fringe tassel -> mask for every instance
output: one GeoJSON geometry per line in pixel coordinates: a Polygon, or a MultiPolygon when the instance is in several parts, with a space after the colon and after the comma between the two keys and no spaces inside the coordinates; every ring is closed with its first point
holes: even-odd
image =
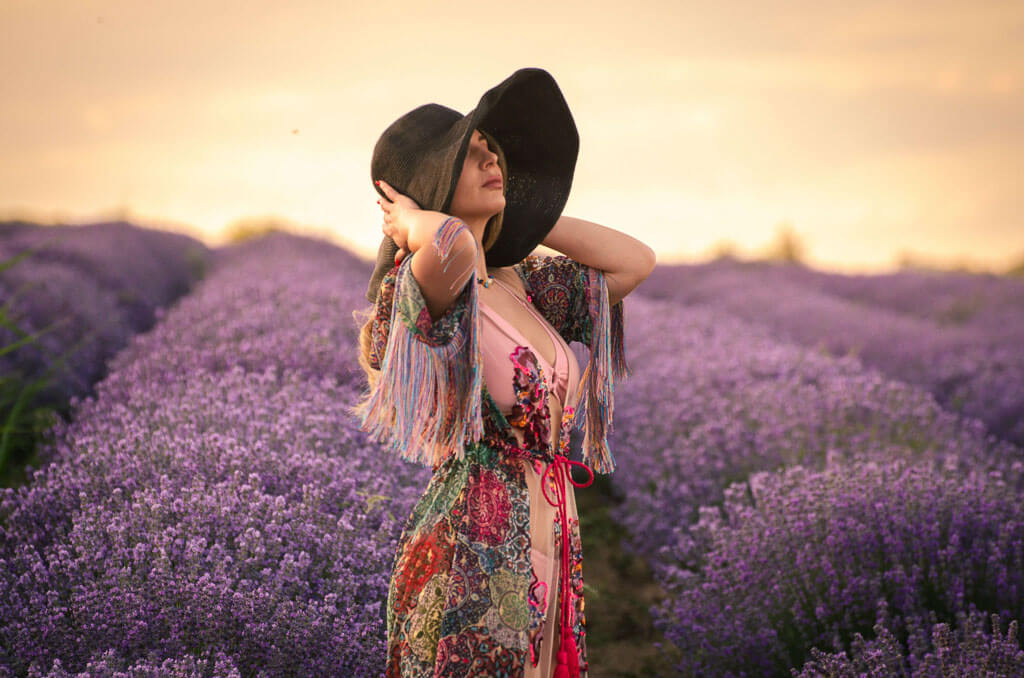
{"type": "Polygon", "coordinates": [[[557,658],[556,667],[553,678],[579,678],[580,674],[578,651],[573,634],[570,632],[561,636],[560,641],[560,648],[557,654],[557,658]]]}
{"type": "MultiPolygon", "coordinates": [[[[484,437],[481,410],[482,368],[479,358],[479,323],[476,285],[471,283],[468,313],[462,326],[450,341],[441,345],[430,345],[407,325],[417,318],[402,317],[401,299],[405,296],[422,297],[410,268],[411,254],[401,262],[396,279],[390,333],[377,384],[361,411],[361,427],[385,447],[407,460],[435,467],[453,455],[463,460],[465,446],[484,437]],[[405,290],[407,284],[415,287],[405,290]]],[[[425,305],[420,297],[413,308],[424,309],[425,305]]]]}
{"type": "Polygon", "coordinates": [[[583,460],[596,472],[604,474],[611,473],[615,467],[615,461],[607,443],[607,435],[612,432],[614,381],[629,374],[624,351],[624,328],[623,307],[620,303],[609,309],[607,284],[603,273],[597,269],[589,268],[588,279],[592,334],[589,360],[582,377],[583,388],[578,396],[576,422],[578,426],[584,425],[583,460]]]}
{"type": "Polygon", "coordinates": [[[449,216],[444,221],[435,234],[432,243],[434,249],[437,254],[439,259],[444,263],[443,272],[447,272],[452,259],[450,256],[452,248],[459,234],[468,229],[468,225],[463,221],[457,217],[449,216]]]}

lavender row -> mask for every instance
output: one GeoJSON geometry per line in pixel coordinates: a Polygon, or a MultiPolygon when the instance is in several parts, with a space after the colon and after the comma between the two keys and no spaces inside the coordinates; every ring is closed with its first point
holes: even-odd
{"type": "Polygon", "coordinates": [[[1011,339],[1024,329],[1024,279],[992,274],[976,274],[953,271],[906,270],[883,274],[869,274],[848,275],[829,273],[801,266],[767,267],[784,279],[861,304],[889,309],[930,320],[941,326],[961,326],[978,328],[995,337],[1011,339]]]}
{"type": "Polygon", "coordinates": [[[927,388],[944,407],[982,420],[993,433],[1019,445],[1024,443],[1024,305],[1024,282],[1006,278],[988,282],[963,283],[963,276],[927,283],[932,278],[904,276],[910,280],[864,277],[858,279],[814,272],[800,267],[759,264],[740,264],[726,260],[700,267],[667,267],[644,285],[645,294],[686,303],[707,303],[745,319],[763,323],[781,338],[841,355],[851,352],[891,377],[927,388]],[[951,323],[947,316],[956,317],[958,305],[980,303],[969,321],[951,323]],[[905,285],[902,293],[883,294],[888,283],[905,285]]]}
{"type": "Polygon", "coordinates": [[[1009,471],[1018,467],[1021,449],[986,433],[982,423],[947,412],[923,389],[887,378],[852,356],[835,358],[818,351],[776,340],[766,328],[705,306],[683,306],[631,296],[626,331],[632,375],[617,388],[613,443],[619,467],[612,480],[628,498],[618,516],[635,530],[637,550],[649,554],[666,553],[673,562],[685,561],[686,523],[696,519],[699,506],[721,500],[723,487],[754,472],[798,464],[821,469],[828,460],[919,458],[966,472],[997,467],[1009,471]],[[665,507],[673,507],[674,520],[663,520],[665,507]]]}
{"type": "MultiPolygon", "coordinates": [[[[339,248],[322,241],[284,234],[274,234],[216,250],[213,255],[216,282],[175,309],[175,323],[162,323],[154,336],[140,336],[110,361],[111,376],[102,385],[107,399],[125,400],[138,382],[169,380],[202,369],[218,372],[237,366],[258,373],[271,366],[310,378],[330,374],[345,383],[359,383],[364,379],[354,353],[358,328],[352,312],[366,309],[365,288],[372,269],[368,263],[339,248]]],[[[159,309],[156,317],[164,319],[164,312],[159,309]]]]}
{"type": "MultiPolygon", "coordinates": [[[[997,477],[978,475],[969,477],[895,460],[888,463],[858,462],[812,472],[801,467],[752,475],[750,482],[730,486],[723,507],[705,507],[692,532],[706,550],[700,574],[682,571],[666,583],[673,594],[657,611],[657,622],[680,655],[678,669],[682,675],[754,676],[788,674],[816,656],[811,651],[858,654],[855,634],[870,634],[883,605],[889,618],[882,626],[907,649],[897,659],[916,675],[950,675],[928,669],[929,657],[942,649],[942,643],[928,637],[938,623],[963,623],[963,617],[994,613],[1003,627],[1024,618],[1024,508],[1015,489],[997,477]]],[[[1015,676],[1024,671],[1024,658],[1015,642],[1005,651],[1006,672],[985,675],[1015,676]]],[[[981,675],[972,659],[965,675],[981,675]]],[[[983,644],[998,643],[998,638],[985,638],[983,644]]],[[[896,665],[886,675],[901,675],[896,665]]]]}
{"type": "Polygon", "coordinates": [[[0,650],[0,665],[15,673],[62,676],[91,666],[175,676],[216,669],[216,675],[378,675],[382,669],[384,604],[395,545],[411,506],[429,479],[429,471],[385,454],[362,435],[348,409],[358,395],[353,310],[367,305],[362,296],[370,268],[325,243],[274,235],[218,254],[218,265],[191,295],[165,314],[152,332],[135,337],[113,362],[110,376],[97,386],[97,397],[75,402],[76,420],[56,430],[49,460],[24,489],[5,491],[0,508],[1,636],[12,640],[0,650]]]}
{"type": "Polygon", "coordinates": [[[726,257],[703,264],[659,267],[644,284],[644,294],[659,298],[676,297],[679,293],[701,295],[701,288],[716,276],[741,272],[751,280],[801,286],[863,305],[891,310],[932,321],[941,326],[974,326],[996,334],[1008,331],[1020,332],[1024,318],[1024,279],[994,274],[950,271],[906,270],[877,274],[844,274],[820,270],[797,264],[762,261],[740,262],[726,257]]]}
{"type": "MultiPolygon", "coordinates": [[[[152,326],[157,311],[187,292],[203,274],[209,251],[201,242],[180,234],[146,229],[120,222],[79,226],[41,226],[20,222],[0,223],[0,261],[34,248],[38,248],[0,274],[0,303],[6,304],[6,316],[28,335],[47,330],[35,340],[0,358],[0,372],[35,379],[57,365],[52,383],[38,396],[41,402],[63,407],[72,395],[86,395],[94,382],[104,374],[106,360],[127,343],[129,337],[152,326]],[[62,367],[56,362],[62,357],[67,361],[62,367]]],[[[0,327],[0,346],[12,344],[20,337],[8,328],[0,327]]]]}
{"type": "Polygon", "coordinates": [[[131,327],[137,331],[148,329],[154,323],[154,309],[165,306],[190,290],[196,279],[203,276],[211,252],[199,241],[181,233],[140,227],[124,221],[76,225],[40,226],[18,222],[0,223],[0,245],[6,253],[13,253],[46,243],[44,247],[32,254],[33,261],[56,263],[96,282],[98,286],[114,293],[131,327]]]}
{"type": "MultiPolygon", "coordinates": [[[[745,589],[734,599],[717,599],[701,608],[689,597],[707,589],[717,542],[708,536],[707,519],[726,498],[726,488],[760,471],[800,466],[810,469],[853,469],[898,458],[954,479],[983,478],[994,472],[1008,484],[1008,496],[1016,496],[1021,488],[1022,450],[985,432],[983,424],[946,411],[923,389],[888,379],[851,356],[839,358],[776,340],[766,328],[706,306],[686,306],[633,296],[627,315],[627,343],[633,375],[617,388],[614,445],[619,467],[612,481],[625,498],[614,514],[631,529],[633,549],[651,558],[659,580],[670,595],[656,617],[685,660],[678,666],[684,675],[726,675],[713,669],[717,662],[736,667],[734,675],[769,675],[783,667],[782,656],[806,657],[810,648],[834,637],[816,633],[814,623],[782,619],[791,601],[761,600],[745,589]],[[775,629],[805,628],[811,636],[793,641],[774,637],[775,629]],[[687,610],[700,610],[706,617],[686,617],[687,610]],[[737,646],[750,652],[742,659],[737,646]],[[707,618],[718,604],[718,616],[707,618]]],[[[771,554],[753,553],[746,558],[721,556],[735,568],[752,568],[784,582],[807,564],[795,559],[795,539],[771,554]]],[[[797,524],[808,518],[795,496],[778,499],[773,516],[797,524]]],[[[868,580],[888,574],[878,560],[856,560],[857,576],[868,580]]],[[[871,619],[834,625],[845,634],[871,629],[871,619]]],[[[876,600],[867,594],[858,603],[873,608],[876,600]]],[[[767,543],[773,543],[778,530],[769,527],[767,543]]],[[[983,577],[985,572],[976,570],[964,575],[983,577]]],[[[842,536],[843,525],[830,527],[842,536]]],[[[827,599],[824,610],[836,609],[827,599]]]]}

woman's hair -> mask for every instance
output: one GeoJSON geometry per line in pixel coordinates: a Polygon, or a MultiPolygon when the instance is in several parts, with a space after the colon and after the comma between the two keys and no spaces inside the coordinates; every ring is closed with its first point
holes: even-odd
{"type": "MultiPolygon", "coordinates": [[[[372,346],[371,330],[375,315],[375,307],[356,311],[352,314],[361,327],[358,340],[359,346],[358,362],[366,375],[371,393],[379,377],[379,370],[373,368],[370,363],[370,353],[372,346]]],[[[502,226],[504,210],[501,210],[490,218],[486,225],[482,239],[482,243],[485,252],[491,248],[498,239],[502,226]]],[[[505,187],[508,177],[506,160],[502,149],[494,137],[481,129],[480,132],[487,142],[490,148],[497,156],[497,163],[501,170],[505,187]]]]}

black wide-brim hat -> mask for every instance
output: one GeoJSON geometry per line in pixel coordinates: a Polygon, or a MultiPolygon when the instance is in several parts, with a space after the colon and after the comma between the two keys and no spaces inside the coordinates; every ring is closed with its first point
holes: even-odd
{"type": "MultiPolygon", "coordinates": [[[[522,68],[485,93],[472,111],[465,115],[434,102],[416,108],[394,121],[377,140],[371,163],[371,180],[383,179],[397,191],[412,198],[423,209],[448,213],[473,131],[478,128],[493,136],[501,147],[507,164],[503,187],[506,200],[500,235],[485,255],[487,266],[508,266],[523,260],[546,236],[557,221],[568,199],[579,149],[579,137],[571,112],[554,78],[541,68],[522,68]]],[[[390,237],[385,236],[378,251],[377,264],[367,290],[367,299],[374,303],[383,274],[392,268],[398,248],[390,237]]],[[[374,183],[375,189],[386,199],[384,192],[374,183]]]]}

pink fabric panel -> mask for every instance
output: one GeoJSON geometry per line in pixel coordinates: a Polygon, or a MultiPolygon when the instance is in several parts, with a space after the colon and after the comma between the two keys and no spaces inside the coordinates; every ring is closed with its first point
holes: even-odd
{"type": "Polygon", "coordinates": [[[481,333],[480,339],[484,381],[487,389],[503,413],[508,415],[517,401],[513,383],[514,371],[510,356],[517,346],[524,345],[529,347],[537,357],[542,368],[550,390],[554,392],[564,407],[574,395],[580,379],[580,368],[575,356],[563,339],[530,303],[523,301],[550,336],[556,349],[556,363],[553,367],[535,347],[529,345],[520,332],[481,300],[479,304],[480,311],[481,333]]]}

